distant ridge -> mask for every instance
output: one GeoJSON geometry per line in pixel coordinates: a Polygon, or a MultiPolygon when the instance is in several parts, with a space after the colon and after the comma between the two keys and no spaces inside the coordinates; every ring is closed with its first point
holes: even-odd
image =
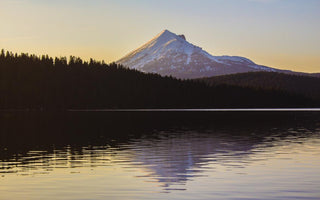
{"type": "Polygon", "coordinates": [[[224,85],[245,87],[246,88],[252,88],[258,90],[274,90],[290,92],[290,93],[304,96],[312,99],[318,101],[320,100],[320,78],[304,76],[300,76],[292,74],[279,73],[271,72],[251,72],[247,73],[243,73],[218,76],[208,78],[198,79],[209,83],[211,86],[224,84],[224,85]]]}

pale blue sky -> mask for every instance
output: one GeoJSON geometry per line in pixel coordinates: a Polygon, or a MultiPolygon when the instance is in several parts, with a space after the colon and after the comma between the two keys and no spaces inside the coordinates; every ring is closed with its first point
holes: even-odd
{"type": "Polygon", "coordinates": [[[251,59],[256,63],[278,68],[310,72],[320,72],[320,0],[161,0],[33,0],[0,0],[0,47],[16,52],[26,52],[40,54],[48,54],[52,56],[62,56],[75,55],[87,59],[91,57],[100,60],[111,62],[120,58],[132,50],[142,45],[164,29],[167,29],[178,34],[185,34],[188,41],[201,47],[213,55],[233,55],[244,56],[251,59]]]}

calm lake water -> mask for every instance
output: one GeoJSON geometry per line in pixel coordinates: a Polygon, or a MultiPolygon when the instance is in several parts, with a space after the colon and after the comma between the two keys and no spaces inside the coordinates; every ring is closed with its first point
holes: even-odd
{"type": "Polygon", "coordinates": [[[1,112],[0,120],[0,200],[48,199],[74,200],[123,199],[320,199],[320,112],[168,112],[135,112],[69,112],[65,113],[11,112],[1,112]]]}

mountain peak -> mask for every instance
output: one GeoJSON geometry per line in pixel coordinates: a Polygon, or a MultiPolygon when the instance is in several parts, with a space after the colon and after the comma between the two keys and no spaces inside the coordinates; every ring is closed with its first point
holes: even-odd
{"type": "Polygon", "coordinates": [[[167,29],[165,29],[161,32],[160,33],[159,35],[167,34],[171,34],[176,35],[176,34],[172,32],[167,29]]]}
{"type": "Polygon", "coordinates": [[[176,38],[180,37],[176,34],[166,29],[164,30],[154,37],[154,39],[161,38],[171,38],[169,39],[176,38]]]}
{"type": "Polygon", "coordinates": [[[154,39],[159,38],[163,38],[172,39],[174,38],[179,40],[182,39],[185,41],[186,41],[186,39],[185,35],[181,34],[182,35],[178,35],[166,29],[164,30],[157,35],[154,39]]]}
{"type": "Polygon", "coordinates": [[[173,33],[169,31],[170,30],[165,29],[159,34],[168,33],[173,33]]]}
{"type": "Polygon", "coordinates": [[[137,49],[131,52],[116,62],[128,67],[146,72],[158,73],[162,75],[170,75],[181,78],[196,78],[208,76],[227,74],[254,71],[272,71],[274,69],[258,65],[246,58],[234,56],[215,56],[211,55],[199,47],[189,43],[184,35],[178,35],[166,29],[165,29],[148,42],[137,49]]]}

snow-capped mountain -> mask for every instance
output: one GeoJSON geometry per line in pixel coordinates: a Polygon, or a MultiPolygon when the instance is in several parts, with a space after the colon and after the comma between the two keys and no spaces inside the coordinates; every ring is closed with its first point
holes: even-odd
{"type": "Polygon", "coordinates": [[[186,39],[184,35],[177,35],[167,30],[164,30],[151,40],[139,48],[133,51],[116,62],[132,69],[136,69],[145,72],[157,73],[163,75],[171,75],[180,78],[194,78],[207,77],[220,75],[256,71],[279,71],[276,69],[256,64],[247,58],[235,56],[212,56],[201,48],[190,43],[186,39]]]}

